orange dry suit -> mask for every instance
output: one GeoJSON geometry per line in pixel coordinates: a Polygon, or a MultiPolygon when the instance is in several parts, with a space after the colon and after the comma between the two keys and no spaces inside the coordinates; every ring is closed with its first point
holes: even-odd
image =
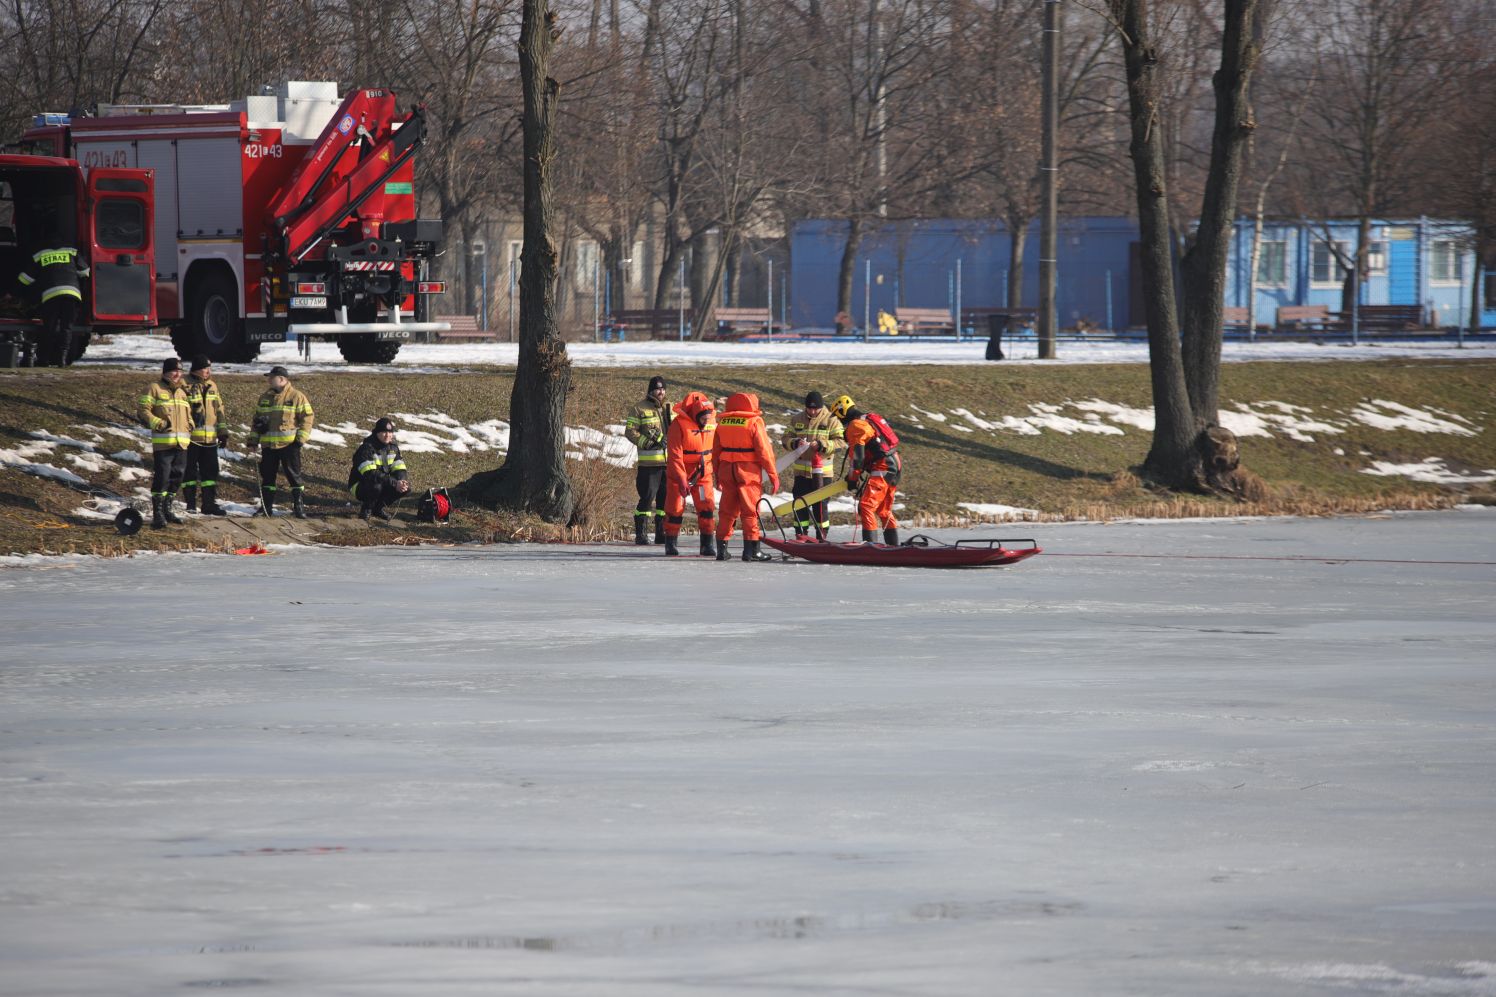
{"type": "Polygon", "coordinates": [[[867,418],[860,415],[845,426],[845,439],[849,452],[847,482],[854,489],[859,488],[858,513],[862,530],[897,529],[898,525],[893,513],[893,506],[901,470],[901,458],[897,452],[886,452],[879,444],[879,435],[867,418]]]}
{"type": "Polygon", "coordinates": [[[714,477],[711,458],[716,426],[711,417],[713,406],[704,393],[693,391],[674,407],[674,416],[669,422],[666,445],[667,464],[666,468],[665,533],[666,537],[677,537],[681,533],[685,509],[685,496],[690,493],[697,516],[699,534],[704,538],[712,534],[715,515],[714,477]],[[704,412],[709,413],[704,427],[698,424],[698,416],[704,412]]]}
{"type": "Polygon", "coordinates": [[[762,535],[756,507],[762,494],[762,475],[769,474],[772,491],[777,492],[780,487],[773,448],[760,411],[756,394],[736,393],[728,399],[726,412],[719,417],[712,452],[713,469],[722,491],[717,537],[724,541],[731,536],[736,520],[741,519],[744,540],[757,541],[762,535]]]}

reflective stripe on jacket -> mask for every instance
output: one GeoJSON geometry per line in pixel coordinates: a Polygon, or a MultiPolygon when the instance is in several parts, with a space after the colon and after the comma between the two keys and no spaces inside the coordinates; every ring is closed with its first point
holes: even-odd
{"type": "Polygon", "coordinates": [[[204,380],[190,378],[184,383],[190,405],[191,425],[191,443],[203,445],[216,445],[218,425],[224,421],[224,409],[216,384],[211,378],[204,380]]]}
{"type": "Polygon", "coordinates": [[[840,420],[824,407],[814,419],[808,419],[803,411],[793,417],[783,436],[783,447],[790,452],[798,448],[800,442],[809,441],[813,444],[792,465],[792,473],[797,476],[828,475],[834,472],[834,454],[844,446],[844,430],[840,420]]]}
{"type": "Polygon", "coordinates": [[[354,455],[352,468],[349,475],[348,486],[352,493],[360,482],[368,478],[371,484],[382,483],[382,479],[403,480],[408,477],[408,470],[398,446],[393,441],[387,445],[382,445],[376,436],[371,434],[363,442],[354,455]]]}
{"type": "Polygon", "coordinates": [[[663,465],[667,462],[666,447],[666,434],[670,421],[670,403],[666,399],[657,406],[651,398],[646,397],[642,402],[636,404],[625,420],[625,437],[638,448],[638,465],[663,465]]]}
{"type": "Polygon", "coordinates": [[[78,251],[74,248],[64,246],[44,249],[34,253],[27,265],[16,277],[22,286],[35,291],[38,295],[38,300],[43,303],[58,297],[69,297],[82,301],[82,295],[77,264],[78,251]]]}
{"type": "Polygon", "coordinates": [[[190,407],[186,387],[182,384],[173,385],[163,379],[152,384],[139,399],[137,415],[140,421],[151,430],[153,452],[177,449],[185,450],[189,446],[191,427],[190,407]]]}
{"type": "Polygon", "coordinates": [[[248,440],[251,446],[258,445],[274,449],[282,448],[294,442],[305,443],[313,426],[314,410],[305,395],[288,383],[280,392],[268,388],[258,399],[254,420],[268,419],[268,428],[262,433],[257,433],[252,429],[248,440]]]}

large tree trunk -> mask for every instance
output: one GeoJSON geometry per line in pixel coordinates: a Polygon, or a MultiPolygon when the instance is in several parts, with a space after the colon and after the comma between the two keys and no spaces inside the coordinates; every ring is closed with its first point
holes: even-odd
{"type": "MultiPolygon", "coordinates": [[[[863,237],[863,219],[859,216],[854,216],[849,221],[849,228],[839,267],[837,294],[837,312],[852,315],[851,295],[854,282],[856,260],[863,237]]],[[[874,320],[872,316],[865,316],[865,322],[870,328],[874,320]]],[[[816,317],[816,321],[820,321],[820,317],[816,317]]]]}
{"type": "Polygon", "coordinates": [[[547,521],[566,522],[573,511],[574,495],[566,473],[564,451],[564,414],[569,385],[570,364],[565,345],[557,333],[555,306],[557,251],[552,235],[552,198],[551,169],[556,156],[555,120],[559,86],[547,73],[556,31],[547,0],[524,0],[519,55],[523,89],[524,193],[524,229],[520,291],[520,331],[519,354],[510,407],[510,444],[504,465],[489,477],[475,476],[469,487],[487,502],[538,514],[547,521]]]}
{"type": "Polygon", "coordinates": [[[1010,214],[1006,221],[1009,232],[1010,264],[1007,276],[1006,299],[1006,307],[1010,309],[1019,309],[1023,307],[1024,256],[1028,234],[1028,218],[1020,219],[1010,214]]]}
{"type": "Polygon", "coordinates": [[[1182,319],[1184,372],[1196,433],[1218,423],[1220,358],[1223,334],[1223,309],[1227,259],[1236,211],[1243,152],[1254,126],[1249,100],[1249,87],[1253,69],[1260,55],[1259,0],[1226,0],[1221,64],[1213,79],[1216,107],[1210,164],[1195,241],[1180,263],[1183,277],[1182,319]]]}
{"type": "Polygon", "coordinates": [[[1150,369],[1155,415],[1154,438],[1144,466],[1149,475],[1172,487],[1199,488],[1204,484],[1193,446],[1195,434],[1183,373],[1173,275],[1163,130],[1159,118],[1158,56],[1148,35],[1146,0],[1111,0],[1122,27],[1131,127],[1130,153],[1133,164],[1139,219],[1143,294],[1149,343],[1150,369]]]}
{"type": "Polygon", "coordinates": [[[1181,261],[1182,305],[1175,297],[1157,53],[1149,34],[1147,0],[1111,0],[1112,11],[1121,26],[1129,94],[1131,144],[1140,225],[1144,299],[1148,327],[1155,416],[1154,438],[1143,468],[1146,476],[1172,489],[1237,491],[1237,445],[1232,434],[1216,425],[1226,258],[1235,211],[1242,150],[1251,126],[1246,94],[1257,58],[1263,10],[1270,0],[1225,0],[1221,66],[1215,76],[1216,117],[1209,170],[1196,239],[1181,261]],[[1180,342],[1180,312],[1183,316],[1184,344],[1180,342]]]}

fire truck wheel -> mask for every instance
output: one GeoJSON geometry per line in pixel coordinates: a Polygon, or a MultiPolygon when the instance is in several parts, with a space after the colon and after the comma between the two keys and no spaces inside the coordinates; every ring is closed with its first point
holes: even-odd
{"type": "Polygon", "coordinates": [[[236,285],[232,275],[222,269],[213,269],[197,281],[190,291],[188,316],[189,350],[181,355],[189,356],[199,353],[205,354],[214,361],[236,360],[243,346],[243,324],[238,314],[239,310],[236,285]]]}
{"type": "Polygon", "coordinates": [[[339,350],[346,362],[364,364],[383,364],[392,362],[398,353],[402,344],[398,342],[377,340],[372,334],[345,334],[336,337],[339,350]]]}

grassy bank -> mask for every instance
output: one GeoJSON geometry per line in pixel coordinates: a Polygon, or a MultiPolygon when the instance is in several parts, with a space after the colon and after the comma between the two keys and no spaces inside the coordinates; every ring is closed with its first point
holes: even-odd
{"type": "MultiPolygon", "coordinates": [[[[1223,367],[1222,415],[1240,434],[1244,464],[1265,481],[1271,497],[1252,505],[1154,494],[1131,474],[1148,450],[1149,376],[1140,365],[792,368],[710,368],[669,374],[672,399],[693,387],[716,397],[746,390],[760,395],[769,423],[782,423],[810,387],[831,395],[845,392],[888,416],[904,437],[903,518],[912,524],[944,525],[979,516],[961,503],[998,505],[1033,511],[1031,519],[1356,512],[1387,508],[1436,508],[1490,496],[1492,485],[1468,480],[1496,466],[1496,361],[1393,361],[1358,363],[1252,363],[1223,367]],[[1413,464],[1444,475],[1445,484],[1406,476],[1413,464]]],[[[132,498],[148,485],[149,445],[134,434],[134,401],[152,375],[93,369],[0,373],[0,551],[115,551],[209,545],[189,527],[121,539],[107,520],[80,514],[89,489],[132,498]],[[50,466],[77,477],[71,484],[46,475],[50,466]]],[[[396,413],[418,485],[455,484],[502,461],[491,445],[507,416],[512,374],[497,372],[453,374],[308,374],[294,382],[311,397],[326,437],[306,454],[310,504],[319,521],[317,539],[338,543],[390,542],[391,536],[347,524],[346,474],[351,454],[376,416],[396,413]]],[[[633,501],[632,471],[597,458],[599,446],[643,389],[649,370],[575,369],[566,423],[598,432],[580,437],[575,448],[593,459],[572,462],[586,515],[569,537],[623,536],[633,501]]],[[[399,540],[545,538],[560,535],[553,526],[465,509],[446,530],[408,527],[399,540]]],[[[242,440],[262,376],[220,374],[236,441],[242,440]]],[[[226,496],[248,503],[254,486],[252,461],[230,462],[226,496]]]]}

